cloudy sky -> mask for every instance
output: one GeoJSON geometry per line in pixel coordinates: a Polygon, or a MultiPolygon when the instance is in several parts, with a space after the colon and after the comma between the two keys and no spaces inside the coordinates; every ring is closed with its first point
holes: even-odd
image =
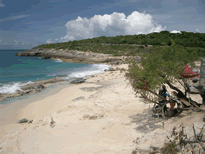
{"type": "Polygon", "coordinates": [[[63,42],[103,36],[132,35],[141,33],[146,34],[153,32],[159,32],[165,30],[172,32],[173,30],[205,33],[205,0],[138,0],[62,0],[0,0],[0,49],[29,49],[38,45],[42,44],[58,42],[63,42]]]}

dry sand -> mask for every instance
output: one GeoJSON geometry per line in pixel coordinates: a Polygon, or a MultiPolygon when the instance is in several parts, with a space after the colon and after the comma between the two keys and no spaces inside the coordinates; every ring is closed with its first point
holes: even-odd
{"type": "MultiPolygon", "coordinates": [[[[180,116],[171,118],[164,122],[164,129],[163,127],[163,123],[156,119],[152,118],[151,107],[154,105],[146,103],[142,98],[135,96],[135,95],[130,85],[127,85],[127,82],[124,77],[124,73],[120,73],[120,71],[108,71],[91,78],[87,79],[85,83],[63,88],[62,90],[53,95],[29,104],[17,111],[16,119],[20,119],[25,118],[30,119],[34,119],[33,123],[29,124],[15,124],[17,129],[12,131],[5,135],[0,143],[0,153],[23,154],[131,154],[135,148],[145,149],[149,149],[150,146],[163,146],[164,141],[168,132],[176,125],[178,125],[182,122],[186,125],[190,125],[194,122],[202,122],[202,115],[201,113],[186,115],[186,112],[180,116]],[[89,87],[98,87],[99,90],[89,91],[89,87]],[[74,101],[72,100],[81,96],[85,98],[74,101]],[[52,129],[51,120],[51,116],[55,122],[52,129]],[[137,137],[141,140],[136,141],[137,137]]],[[[200,95],[192,95],[193,99],[201,103],[201,99],[200,95]]],[[[124,64],[116,67],[120,68],[127,68],[127,64],[124,64]]]]}

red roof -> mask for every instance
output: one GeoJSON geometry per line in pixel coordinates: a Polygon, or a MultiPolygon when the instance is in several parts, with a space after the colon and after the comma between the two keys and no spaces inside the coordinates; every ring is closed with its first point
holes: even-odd
{"type": "Polygon", "coordinates": [[[187,65],[183,67],[185,68],[184,69],[181,75],[185,77],[194,78],[199,76],[199,73],[197,73],[193,72],[189,66],[187,65]]]}

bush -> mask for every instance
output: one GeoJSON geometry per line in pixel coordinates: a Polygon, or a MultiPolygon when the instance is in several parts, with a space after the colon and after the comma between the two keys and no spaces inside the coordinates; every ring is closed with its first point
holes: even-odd
{"type": "Polygon", "coordinates": [[[140,49],[144,49],[146,47],[142,46],[139,46],[140,49]]]}

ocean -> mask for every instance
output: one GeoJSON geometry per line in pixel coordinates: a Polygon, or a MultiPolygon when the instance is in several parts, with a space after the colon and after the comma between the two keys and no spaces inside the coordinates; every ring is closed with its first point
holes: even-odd
{"type": "Polygon", "coordinates": [[[67,76],[63,79],[68,79],[73,77],[77,77],[77,78],[95,74],[103,73],[105,69],[109,69],[109,66],[104,64],[96,64],[74,63],[68,63],[63,62],[59,59],[55,60],[49,60],[41,59],[38,57],[23,57],[15,56],[15,53],[25,50],[19,49],[12,49],[10,50],[6,49],[4,50],[0,49],[1,56],[0,57],[0,93],[14,93],[21,88],[21,86],[31,83],[38,80],[49,79],[58,77],[60,75],[65,75],[67,76]]]}

